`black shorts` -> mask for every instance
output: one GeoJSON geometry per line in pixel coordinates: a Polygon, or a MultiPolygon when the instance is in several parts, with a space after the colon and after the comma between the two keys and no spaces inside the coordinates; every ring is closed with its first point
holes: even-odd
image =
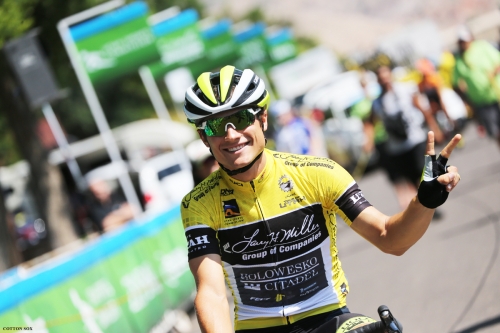
{"type": "Polygon", "coordinates": [[[484,126],[489,136],[493,138],[496,138],[500,136],[500,108],[498,102],[489,105],[472,107],[475,113],[479,123],[484,126]]]}
{"type": "Polygon", "coordinates": [[[420,182],[423,170],[426,145],[425,141],[419,144],[418,144],[408,151],[397,155],[386,155],[387,161],[383,165],[391,182],[396,183],[402,180],[406,180],[417,186],[420,182]]]}
{"type": "Polygon", "coordinates": [[[352,328],[361,323],[368,323],[373,322],[373,319],[360,314],[350,313],[347,307],[342,308],[334,311],[308,317],[289,325],[278,326],[266,328],[243,330],[236,331],[236,333],[335,333],[342,325],[346,325],[343,329],[347,327],[352,328]]]}

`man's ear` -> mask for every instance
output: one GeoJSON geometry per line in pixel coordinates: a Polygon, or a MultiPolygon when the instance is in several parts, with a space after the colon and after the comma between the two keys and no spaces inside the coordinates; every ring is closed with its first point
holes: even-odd
{"type": "Polygon", "coordinates": [[[205,132],[202,130],[197,130],[199,136],[201,140],[202,140],[206,147],[210,148],[208,141],[207,141],[205,132]]]}

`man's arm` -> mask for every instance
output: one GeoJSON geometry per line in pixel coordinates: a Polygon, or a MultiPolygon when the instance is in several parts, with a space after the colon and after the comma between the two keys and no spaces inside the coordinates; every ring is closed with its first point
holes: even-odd
{"type": "MultiPolygon", "coordinates": [[[[404,211],[389,217],[373,207],[369,207],[362,211],[352,223],[351,228],[384,252],[396,255],[402,255],[421,238],[426,231],[432,219],[434,213],[434,209],[427,208],[420,203],[416,196],[404,211]]],[[[436,178],[440,184],[445,185],[448,192],[451,192],[460,180],[457,167],[451,166],[447,170],[448,172],[436,178]]],[[[461,135],[456,135],[442,151],[441,156],[448,158],[455,147],[461,139],[461,135]]],[[[434,155],[434,133],[429,131],[427,145],[427,155],[434,155]]]]}
{"type": "Polygon", "coordinates": [[[217,333],[234,332],[231,321],[225,287],[223,270],[220,256],[216,254],[209,254],[189,260],[190,269],[195,279],[197,289],[197,294],[195,300],[195,307],[198,320],[202,333],[217,333]]]}
{"type": "Polygon", "coordinates": [[[428,126],[430,130],[432,130],[435,134],[436,140],[439,144],[444,140],[444,136],[431,110],[428,102],[426,103],[425,107],[420,99],[424,97],[419,93],[415,93],[412,97],[412,101],[414,106],[421,111],[428,126]]]}
{"type": "Polygon", "coordinates": [[[363,130],[365,137],[365,141],[363,147],[363,151],[367,153],[369,153],[373,151],[375,144],[375,114],[373,108],[373,104],[368,115],[363,119],[362,118],[363,124],[363,130]]]}

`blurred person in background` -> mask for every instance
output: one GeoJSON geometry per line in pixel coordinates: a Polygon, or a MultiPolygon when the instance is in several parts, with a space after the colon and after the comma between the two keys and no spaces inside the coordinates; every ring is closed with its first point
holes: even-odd
{"type": "Polygon", "coordinates": [[[455,60],[455,56],[449,51],[443,51],[440,57],[439,63],[437,65],[437,70],[442,80],[443,85],[448,88],[453,88],[453,73],[456,61],[455,60]]]}
{"type": "Polygon", "coordinates": [[[437,125],[433,130],[436,138],[440,138],[442,140],[436,139],[437,143],[439,143],[447,137],[447,132],[451,132],[451,130],[454,126],[454,122],[450,117],[445,106],[442,102],[441,90],[443,85],[442,79],[436,71],[433,63],[429,59],[424,58],[417,60],[415,67],[422,77],[418,85],[419,93],[424,96],[426,100],[429,112],[429,116],[433,117],[437,125]],[[441,111],[444,118],[441,122],[441,124],[439,117],[441,111]]]}
{"type": "MultiPolygon", "coordinates": [[[[371,112],[367,122],[374,127],[379,119],[382,122],[387,133],[387,138],[383,147],[385,161],[382,164],[395,189],[400,207],[405,208],[416,194],[421,178],[424,162],[421,157],[425,152],[427,134],[423,128],[423,115],[426,111],[417,100],[418,87],[408,82],[397,82],[393,81],[391,70],[388,66],[381,66],[376,70],[377,79],[382,91],[380,96],[373,101],[371,112]]],[[[367,137],[368,142],[374,142],[374,131],[371,138],[367,137]]]]}
{"type": "Polygon", "coordinates": [[[430,114],[435,120],[438,126],[432,129],[435,133],[437,137],[441,137],[444,139],[448,139],[458,132],[462,130],[467,119],[467,111],[465,105],[457,94],[450,88],[445,85],[440,73],[436,71],[434,64],[429,59],[423,58],[417,61],[415,65],[416,70],[421,74],[422,78],[418,84],[419,92],[426,98],[430,114]]]}
{"type": "Polygon", "coordinates": [[[466,26],[461,26],[458,30],[458,52],[454,69],[453,85],[457,91],[471,107],[473,111],[475,120],[486,130],[487,134],[497,142],[500,148],[500,110],[499,106],[500,94],[500,52],[489,43],[483,40],[475,40],[469,30],[466,26]]]}
{"type": "Polygon", "coordinates": [[[377,94],[369,91],[367,76],[368,78],[368,72],[360,72],[360,83],[365,97],[350,107],[350,116],[359,118],[363,123],[363,131],[365,135],[365,140],[362,149],[364,154],[371,154],[370,158],[376,161],[374,164],[374,168],[380,167],[384,170],[388,170],[384,163],[387,163],[388,159],[386,156],[386,146],[388,138],[388,135],[381,120],[377,118],[372,118],[371,113],[373,100],[377,97],[377,94]]]}
{"type": "Polygon", "coordinates": [[[195,186],[200,183],[203,179],[207,178],[212,172],[216,171],[219,167],[218,163],[213,156],[210,151],[205,145],[201,139],[199,139],[190,143],[186,148],[186,152],[191,162],[193,175],[195,186]]]}
{"type": "Polygon", "coordinates": [[[325,119],[325,112],[318,108],[310,108],[302,104],[300,113],[303,117],[306,123],[308,123],[311,129],[311,151],[310,155],[321,157],[329,157],[326,145],[326,142],[323,130],[323,126],[325,119]]]}
{"type": "Polygon", "coordinates": [[[90,219],[96,224],[98,231],[105,232],[115,229],[133,219],[134,213],[132,208],[120,191],[116,189],[114,190],[109,181],[99,178],[89,178],[88,188],[90,193],[88,207],[90,219]]]}
{"type": "Polygon", "coordinates": [[[297,108],[293,106],[288,100],[279,100],[270,105],[270,111],[278,126],[274,137],[276,150],[296,154],[320,156],[327,157],[324,141],[320,135],[321,128],[315,124],[310,120],[300,116],[297,108]]]}

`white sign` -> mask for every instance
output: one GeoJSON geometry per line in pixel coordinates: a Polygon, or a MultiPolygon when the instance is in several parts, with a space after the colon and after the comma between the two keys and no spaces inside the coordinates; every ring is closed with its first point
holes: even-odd
{"type": "Polygon", "coordinates": [[[330,78],[330,82],[311,90],[305,95],[303,100],[305,105],[318,108],[325,110],[330,109],[335,112],[339,112],[343,111],[350,106],[364,98],[364,91],[361,85],[359,73],[355,71],[351,71],[336,75],[330,78]]]}
{"type": "Polygon", "coordinates": [[[270,71],[270,76],[275,86],[280,98],[287,99],[291,99],[305,94],[308,90],[321,83],[330,79],[335,75],[341,72],[341,69],[337,59],[331,51],[323,47],[318,47],[303,53],[293,59],[273,67],[270,71]]]}
{"type": "Polygon", "coordinates": [[[384,53],[397,62],[400,62],[407,59],[411,61],[415,61],[419,58],[424,57],[428,58],[434,61],[439,61],[442,50],[442,47],[439,28],[434,22],[426,20],[406,26],[406,27],[392,34],[386,36],[381,39],[379,45],[379,49],[384,53]]]}
{"type": "Polygon", "coordinates": [[[181,67],[167,73],[164,78],[167,87],[174,102],[179,103],[183,103],[185,98],[185,93],[188,88],[195,83],[195,81],[189,69],[185,67],[181,67]]]}

